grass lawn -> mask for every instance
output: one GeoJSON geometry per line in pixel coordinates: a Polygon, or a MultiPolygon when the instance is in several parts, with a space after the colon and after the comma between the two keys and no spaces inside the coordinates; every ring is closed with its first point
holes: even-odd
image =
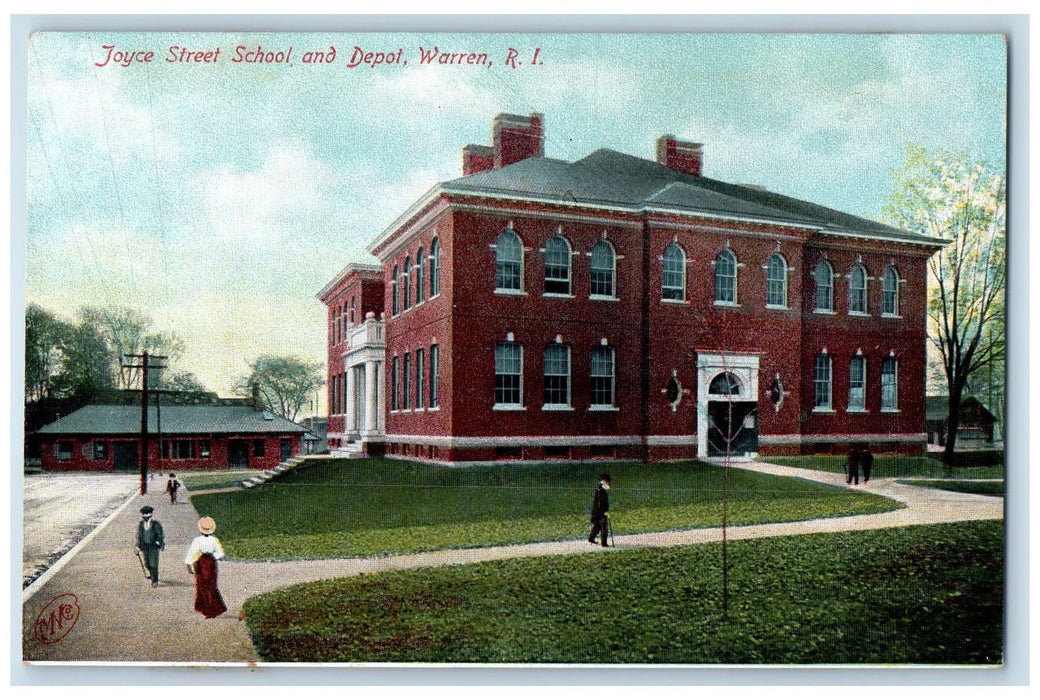
{"type": "Polygon", "coordinates": [[[909,479],[898,481],[901,483],[916,486],[920,486],[956,492],[986,495],[1004,496],[1005,492],[1004,481],[953,480],[930,480],[909,479]]]}
{"type": "MultiPolygon", "coordinates": [[[[923,476],[937,478],[945,477],[985,479],[1004,477],[1004,464],[967,467],[950,467],[935,459],[920,455],[875,455],[871,474],[872,478],[923,476]]],[[[838,473],[844,473],[847,465],[847,456],[813,455],[792,457],[768,456],[760,458],[760,461],[781,465],[838,473]]]]}
{"type": "Polygon", "coordinates": [[[187,489],[195,491],[210,489],[231,487],[240,485],[243,480],[260,472],[253,470],[243,470],[239,471],[229,471],[199,474],[187,474],[179,475],[178,478],[187,489]]]}
{"type": "Polygon", "coordinates": [[[699,664],[1000,664],[1002,657],[1003,581],[1003,523],[995,521],[739,541],[729,544],[729,614],[724,620],[721,611],[721,544],[655,549],[621,550],[365,575],[302,585],[256,597],[246,602],[247,623],[261,659],[286,662],[652,663],[699,664]]]}
{"type": "MultiPolygon", "coordinates": [[[[649,464],[634,463],[596,464],[509,465],[462,469],[389,460],[319,460],[248,491],[195,495],[191,500],[200,513],[214,517],[219,524],[222,543],[229,556],[239,558],[295,558],[336,557],[536,541],[572,539],[588,534],[588,515],[598,473],[606,468],[612,474],[611,517],[616,534],[712,526],[722,523],[723,468],[696,462],[649,464]]],[[[733,525],[796,520],[892,510],[901,506],[890,499],[801,480],[763,475],[734,468],[729,470],[729,522],[733,525]]]]}

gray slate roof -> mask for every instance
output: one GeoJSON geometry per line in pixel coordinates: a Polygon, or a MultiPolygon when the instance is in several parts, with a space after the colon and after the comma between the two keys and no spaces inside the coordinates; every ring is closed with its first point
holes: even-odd
{"type": "Polygon", "coordinates": [[[565,202],[634,208],[669,208],[694,214],[725,215],[820,228],[838,233],[856,234],[876,238],[941,245],[943,241],[751,186],[732,184],[704,177],[697,177],[668,168],[658,163],[608,149],[601,149],[574,163],[550,158],[529,158],[503,168],[486,171],[442,183],[441,187],[446,193],[504,195],[551,199],[565,202]]]}
{"type": "MultiPolygon", "coordinates": [[[[249,406],[186,406],[162,406],[161,411],[161,430],[163,435],[238,434],[301,434],[307,431],[303,427],[267,412],[258,411],[249,406]]],[[[141,406],[111,405],[88,405],[40,429],[37,434],[48,435],[120,435],[139,434],[141,425],[141,406]]],[[[151,406],[149,414],[149,432],[155,433],[157,426],[157,407],[151,406]]]]}

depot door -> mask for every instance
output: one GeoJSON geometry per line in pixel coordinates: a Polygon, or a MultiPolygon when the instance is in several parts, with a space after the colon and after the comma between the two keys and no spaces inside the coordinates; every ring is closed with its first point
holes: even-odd
{"type": "Polygon", "coordinates": [[[708,457],[723,457],[727,455],[737,457],[758,452],[758,426],[757,403],[752,401],[708,401],[708,457]]]}
{"type": "Polygon", "coordinates": [[[248,467],[249,457],[249,445],[247,440],[229,440],[229,465],[232,467],[248,467]]]}
{"type": "Polygon", "coordinates": [[[113,445],[113,469],[119,471],[138,471],[138,459],[139,445],[135,442],[115,442],[113,445]]]}

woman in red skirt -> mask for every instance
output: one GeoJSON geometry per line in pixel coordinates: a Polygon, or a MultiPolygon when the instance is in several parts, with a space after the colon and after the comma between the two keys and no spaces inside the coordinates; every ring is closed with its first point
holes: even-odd
{"type": "Polygon", "coordinates": [[[189,573],[194,573],[196,582],[195,610],[202,614],[207,618],[214,618],[228,610],[217,587],[217,560],[223,558],[224,554],[220,542],[213,534],[216,528],[215,521],[209,517],[203,517],[198,522],[198,528],[202,534],[195,538],[189,548],[185,562],[189,573]]]}

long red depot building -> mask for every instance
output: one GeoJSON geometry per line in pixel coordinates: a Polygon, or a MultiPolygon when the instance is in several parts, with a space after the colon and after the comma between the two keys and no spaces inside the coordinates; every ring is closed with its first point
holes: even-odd
{"type": "Polygon", "coordinates": [[[544,118],[538,113],[526,117],[501,113],[493,121],[493,146],[467,145],[463,150],[463,177],[438,184],[394,221],[368,248],[380,265],[350,264],[318,294],[329,310],[329,444],[332,451],[464,464],[506,460],[748,458],[761,454],[843,453],[860,443],[877,452],[921,452],[925,446],[926,263],[942,241],[750,186],[726,183],[702,176],[702,145],[661,136],[655,162],[602,148],[573,163],[544,156],[544,118]]]}

